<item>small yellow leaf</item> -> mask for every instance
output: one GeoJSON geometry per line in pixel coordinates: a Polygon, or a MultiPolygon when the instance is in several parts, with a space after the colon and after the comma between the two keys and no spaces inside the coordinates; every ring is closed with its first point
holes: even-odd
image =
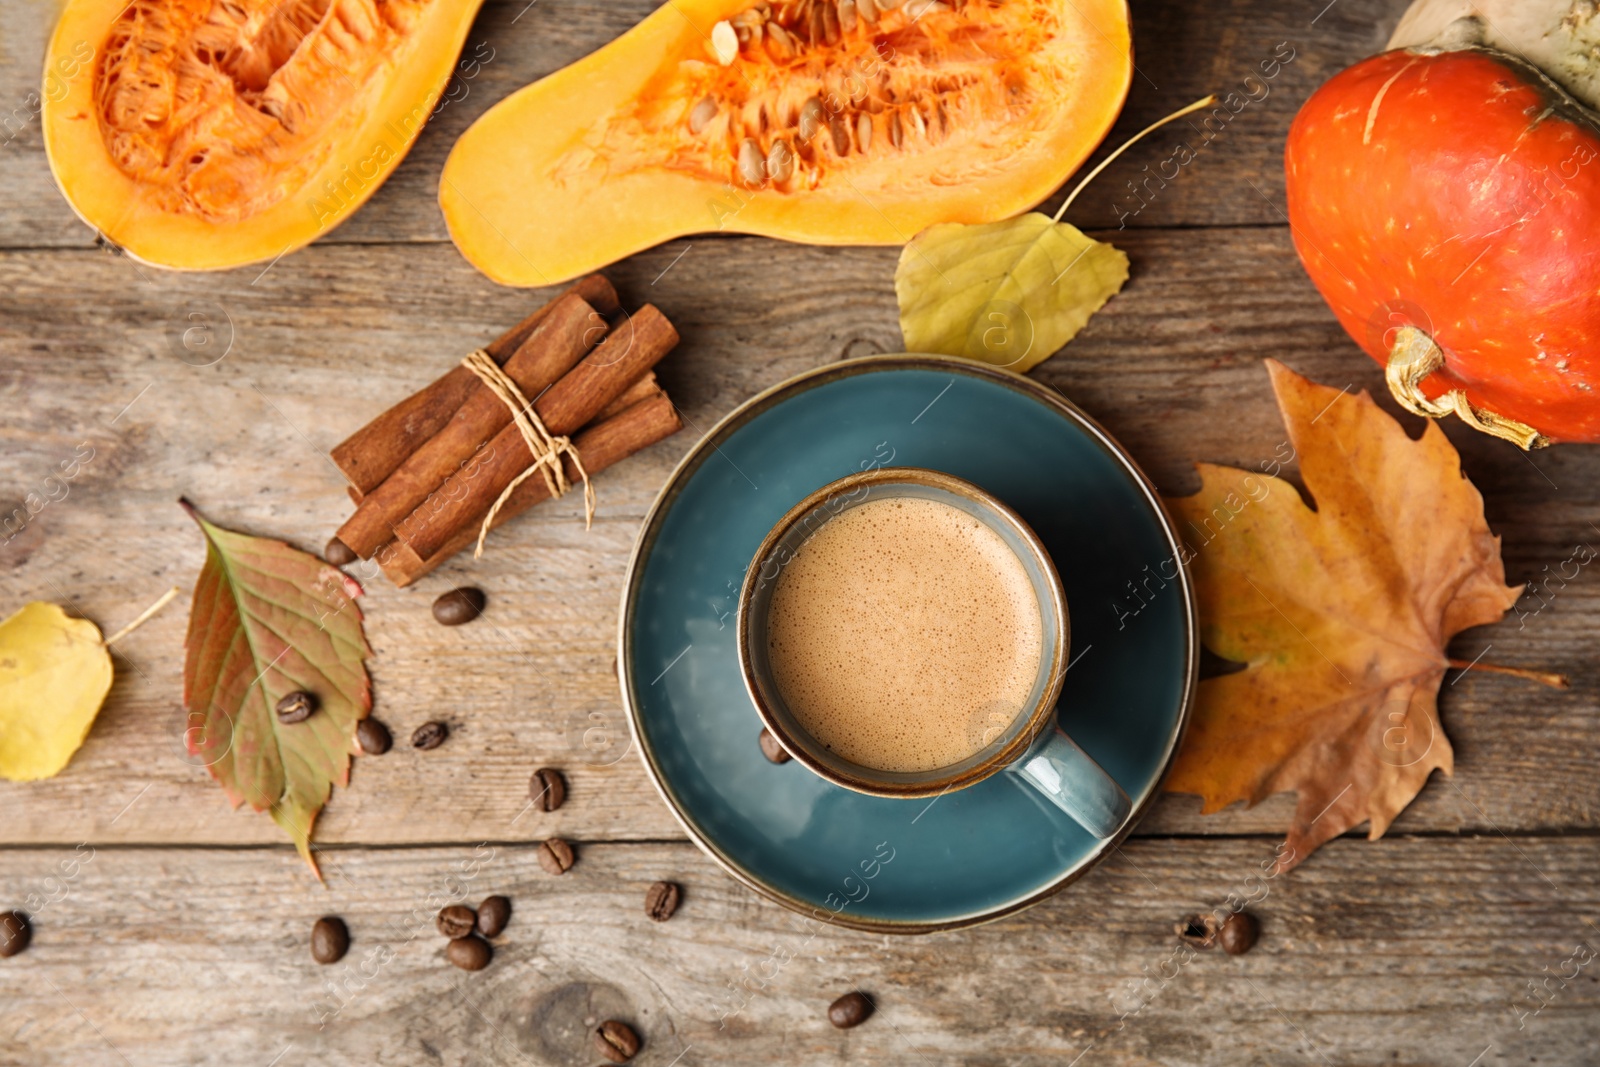
{"type": "Polygon", "coordinates": [[[920,232],[903,250],[896,272],[896,289],[906,351],[960,356],[1025,373],[1071,340],[1101,306],[1121,289],[1128,277],[1128,258],[1121,251],[1037,212],[983,225],[939,224],[920,232]]]}
{"type": "Polygon", "coordinates": [[[111,686],[113,672],[111,658],[94,623],[68,616],[59,606],[44,602],[32,602],[0,624],[0,777],[21,782],[52,777],[64,768],[85,739],[111,686]]]}

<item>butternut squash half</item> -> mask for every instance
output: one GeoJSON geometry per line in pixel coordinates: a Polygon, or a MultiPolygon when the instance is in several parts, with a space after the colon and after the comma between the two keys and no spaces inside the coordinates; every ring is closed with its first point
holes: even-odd
{"type": "Polygon", "coordinates": [[[702,231],[741,232],[815,244],[902,244],[931,223],[996,221],[1036,206],[1079,166],[1113,124],[1125,99],[1133,67],[1125,0],[671,0],[608,46],[509,97],[482,116],[458,141],[444,167],[439,197],[451,235],[465,257],[497,282],[531,287],[571,279],[665,240],[702,231]]]}
{"type": "Polygon", "coordinates": [[[104,237],[146,263],[180,269],[218,269],[272,259],[306,244],[337,225],[374,193],[403,157],[439,100],[482,0],[68,0],[48,47],[41,110],[46,150],[56,182],[77,214],[104,237]]]}

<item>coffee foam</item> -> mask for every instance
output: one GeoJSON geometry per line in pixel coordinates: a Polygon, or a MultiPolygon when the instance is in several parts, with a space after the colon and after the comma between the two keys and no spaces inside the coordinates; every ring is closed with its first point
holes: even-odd
{"type": "Polygon", "coordinates": [[[813,533],[779,574],[768,614],[768,652],[773,680],[798,723],[818,742],[840,756],[867,767],[887,771],[923,771],[957,764],[1005,732],[1023,709],[1035,683],[1043,648],[1041,609],[1023,563],[994,529],[950,504],[920,497],[869,500],[836,516],[813,533]]]}

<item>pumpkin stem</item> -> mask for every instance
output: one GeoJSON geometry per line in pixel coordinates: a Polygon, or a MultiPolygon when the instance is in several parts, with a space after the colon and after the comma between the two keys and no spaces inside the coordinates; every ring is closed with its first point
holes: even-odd
{"type": "Polygon", "coordinates": [[[172,587],[159,599],[128,624],[109,637],[103,640],[102,645],[108,647],[133,631],[159,611],[181,591],[178,587],[172,587]]]}
{"type": "Polygon", "coordinates": [[[1438,419],[1453,413],[1475,429],[1513,443],[1525,450],[1547,447],[1552,442],[1531,426],[1472,405],[1462,390],[1450,390],[1435,398],[1429,398],[1422,391],[1421,384],[1428,376],[1446,365],[1445,353],[1428,334],[1413,326],[1407,325],[1397,330],[1385,371],[1386,381],[1395,400],[1411,413],[1438,419]]]}
{"type": "Polygon", "coordinates": [[[1193,112],[1217,103],[1217,97],[1212,94],[1166,116],[1137,133],[1103,160],[1085,176],[1069,194],[1053,218],[1053,222],[1059,223],[1067,210],[1082,190],[1112,162],[1136,143],[1147,135],[1164,125],[1193,112]]]}

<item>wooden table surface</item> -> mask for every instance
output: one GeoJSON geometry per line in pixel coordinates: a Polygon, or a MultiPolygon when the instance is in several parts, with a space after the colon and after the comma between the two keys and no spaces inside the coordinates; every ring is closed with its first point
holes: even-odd
{"type": "MultiPolygon", "coordinates": [[[[585,1020],[623,1017],[646,1039],[638,1064],[1560,1064],[1593,1062],[1600,1040],[1600,775],[1596,771],[1600,575],[1593,568],[1522,603],[1505,623],[1460,635],[1450,654],[1570,673],[1565,693],[1476,672],[1448,675],[1440,706],[1457,755],[1455,778],[1435,777],[1383,840],[1336,839],[1256,902],[1263,939],[1249,956],[1175,958],[1174,921],[1218,905],[1274,853],[1293,798],[1201,818],[1194,797],[1167,796],[1109,861],[1065,892],[1020,916],[965,932],[899,939],[828,929],[818,935],[737,884],[687,841],[630,751],[611,663],[625,557],[655,491],[702,430],[753,393],[814,365],[900,347],[892,279],[897,249],[806,248],[744,237],[696,237],[644,252],[610,271],[628,303],[657,302],[684,336],[659,373],[690,428],[598,478],[603,510],[587,534],[575,498],[535,510],[500,533],[481,564],[459,559],[405,592],[374,580],[365,599],[377,712],[402,735],[432,716],[454,728],[445,748],[359,760],[316,827],[327,888],[317,885],[268,817],[228,810],[220,788],[182,752],[182,600],[116,647],[116,685],[89,739],[62,775],[39,784],[0,783],[0,908],[32,906],[33,947],[0,965],[0,1065],[591,1064],[585,1020]],[[445,965],[431,919],[442,897],[510,894],[517,911],[492,967],[472,976],[445,965]],[[429,618],[432,597],[466,581],[488,589],[492,607],[482,624],[446,630],[429,618]],[[329,912],[348,920],[355,944],[342,965],[318,968],[305,948],[311,922],[329,912]],[[528,772],[546,763],[567,768],[570,800],[553,815],[525,811],[528,772]],[[852,1032],[825,1024],[826,1003],[858,986],[878,1000],[877,1017],[852,1032]],[[558,833],[576,842],[579,864],[561,879],[542,873],[527,844],[558,833]],[[679,916],[657,925],[642,914],[644,888],[663,877],[687,887],[679,916]]],[[[358,425],[521,316],[539,295],[498,288],[471,270],[447,241],[433,193],[449,145],[486,106],[619,34],[649,11],[653,0],[488,0],[469,41],[494,53],[371,202],[331,236],[272,265],[198,277],[145,268],[100,248],[55,192],[29,107],[54,9],[42,0],[0,0],[0,104],[16,110],[0,153],[0,500],[7,514],[65,458],[93,449],[69,491],[0,548],[2,609],[52,599],[114,630],[173,584],[192,590],[204,545],[175,500],[185,494],[215,521],[317,550],[349,509],[328,449],[358,425]],[[185,347],[182,333],[199,322],[214,330],[211,349],[185,347]]],[[[1132,280],[1070,347],[1034,372],[1105,422],[1170,495],[1194,489],[1193,460],[1259,466],[1284,438],[1260,360],[1272,355],[1322,383],[1383,391],[1380,372],[1341,331],[1297,264],[1283,216],[1282,143],[1296,107],[1332,73],[1381,47],[1399,14],[1400,0],[1144,0],[1133,5],[1138,73],[1112,143],[1209,90],[1232,91],[1285,41],[1295,58],[1136,216],[1128,185],[1195,133],[1158,134],[1111,166],[1070,217],[1130,253],[1132,280]]],[[[1569,446],[1528,454],[1447,425],[1501,537],[1510,581],[1540,580],[1600,536],[1600,449],[1569,446]]]]}

